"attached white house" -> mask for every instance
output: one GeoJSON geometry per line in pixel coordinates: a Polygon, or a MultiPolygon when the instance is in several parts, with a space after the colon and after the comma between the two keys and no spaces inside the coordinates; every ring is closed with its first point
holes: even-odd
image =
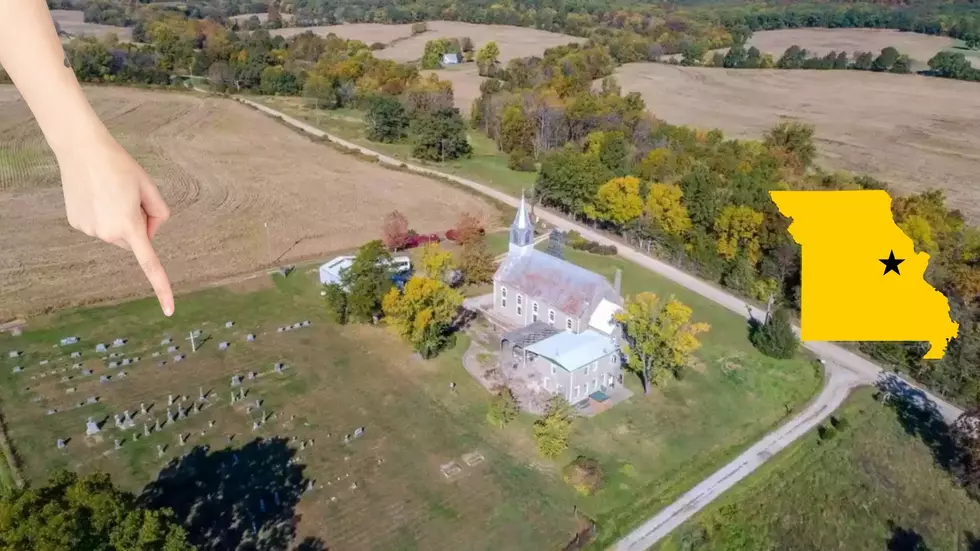
{"type": "MultiPolygon", "coordinates": [[[[323,264],[319,268],[319,276],[321,284],[325,285],[332,284],[341,284],[341,274],[352,265],[355,258],[354,256],[339,256],[323,264]]],[[[412,265],[410,257],[406,256],[396,256],[391,259],[390,266],[393,272],[398,273],[406,272],[412,270],[412,265]]]]}

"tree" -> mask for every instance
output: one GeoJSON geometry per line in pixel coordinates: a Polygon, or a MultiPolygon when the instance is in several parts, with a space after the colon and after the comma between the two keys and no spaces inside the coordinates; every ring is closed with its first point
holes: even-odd
{"type": "Polygon", "coordinates": [[[686,208],[682,201],[683,193],[680,187],[674,184],[667,184],[655,183],[650,186],[646,203],[646,213],[652,225],[668,236],[681,236],[689,231],[692,224],[686,208]]]}
{"type": "Polygon", "coordinates": [[[908,56],[903,54],[899,56],[895,63],[891,66],[890,72],[898,74],[907,74],[911,72],[911,64],[910,60],[908,56]]]}
{"type": "Polygon", "coordinates": [[[457,240],[462,246],[478,240],[483,239],[484,231],[483,227],[479,219],[470,212],[462,212],[459,216],[454,227],[457,236],[457,240]]]}
{"type": "Polygon", "coordinates": [[[975,497],[980,497],[980,408],[974,407],[964,412],[954,423],[952,429],[952,436],[960,455],[959,460],[961,471],[960,478],[969,493],[975,497]]]}
{"type": "Polygon", "coordinates": [[[382,229],[384,245],[390,250],[400,250],[406,245],[410,237],[409,226],[407,219],[400,211],[395,210],[384,216],[382,229]]]}
{"type": "Polygon", "coordinates": [[[855,57],[854,61],[851,66],[852,69],[861,70],[870,70],[873,64],[873,60],[874,56],[871,52],[861,52],[855,57]]]}
{"type": "Polygon", "coordinates": [[[387,95],[381,95],[372,100],[365,118],[368,126],[366,133],[367,138],[373,141],[388,143],[398,142],[405,136],[405,132],[410,123],[404,107],[398,99],[387,95]]]}
{"type": "Polygon", "coordinates": [[[759,236],[763,220],[763,214],[746,206],[730,206],[724,208],[715,223],[715,231],[718,236],[717,249],[720,256],[728,260],[732,260],[738,255],[744,255],[750,265],[755,265],[759,259],[761,248],[759,236]]]}
{"type": "Polygon", "coordinates": [[[389,267],[392,258],[379,239],[366,244],[359,249],[351,266],[341,274],[341,286],[348,290],[347,305],[348,319],[360,322],[370,321],[382,313],[382,299],[393,285],[389,267]]]}
{"type": "Polygon", "coordinates": [[[899,55],[898,51],[893,47],[887,47],[882,49],[880,55],[873,61],[871,69],[874,71],[882,72],[891,70],[894,64],[898,61],[899,55]]]}
{"type": "Polygon", "coordinates": [[[234,83],[234,74],[227,62],[220,61],[212,64],[208,69],[208,78],[213,90],[220,93],[226,92],[234,83]]]}
{"type": "Polygon", "coordinates": [[[460,38],[460,47],[463,52],[468,53],[474,51],[474,46],[473,42],[470,37],[466,36],[460,38]]]}
{"type": "Polygon", "coordinates": [[[536,192],[544,204],[554,206],[568,213],[575,215],[582,215],[586,206],[592,204],[601,184],[611,179],[613,175],[603,164],[596,153],[583,153],[571,144],[567,146],[543,157],[536,187],[536,192]]]}
{"type": "Polygon", "coordinates": [[[567,449],[573,421],[573,415],[570,405],[561,395],[555,395],[549,400],[545,415],[534,423],[533,433],[540,453],[546,457],[553,459],[558,457],[567,449]]]}
{"type": "Polygon", "coordinates": [[[431,278],[443,281],[448,273],[455,268],[452,251],[444,251],[438,243],[428,243],[422,249],[419,264],[421,274],[431,278]]]}
{"type": "Polygon", "coordinates": [[[485,237],[480,236],[477,238],[463,241],[459,264],[459,268],[463,275],[464,284],[472,285],[487,283],[491,281],[496,270],[495,258],[487,246],[485,237]]]}
{"type": "Polygon", "coordinates": [[[774,126],[765,136],[765,143],[767,147],[778,149],[795,158],[800,169],[803,170],[810,166],[816,154],[816,149],[813,139],[814,127],[808,124],[796,122],[783,122],[774,126]]]}
{"type": "Polygon", "coordinates": [[[642,379],[645,393],[649,395],[651,385],[662,386],[670,374],[677,375],[689,361],[691,356],[701,345],[697,338],[699,334],[708,331],[711,327],[706,323],[690,323],[692,309],[672,297],[664,303],[655,293],[643,292],[627,301],[625,309],[616,314],[616,320],[622,325],[624,342],[623,351],[626,357],[626,365],[628,369],[637,373],[642,379]]]}
{"type": "Polygon", "coordinates": [[[490,41],[478,50],[476,57],[480,76],[493,76],[494,69],[496,66],[499,55],[499,49],[495,41],[490,41]]]}
{"type": "Polygon", "coordinates": [[[518,151],[529,153],[533,151],[533,142],[534,130],[529,119],[523,112],[519,104],[510,104],[502,113],[500,125],[500,150],[506,153],[518,151]]]}
{"type": "Polygon", "coordinates": [[[191,550],[185,530],[177,523],[170,509],[150,510],[138,507],[134,495],[115,488],[108,474],[98,473],[79,478],[75,473],[62,471],[54,474],[45,486],[34,488],[17,489],[0,499],[0,547],[13,550],[54,549],[81,549],[97,551],[178,551],[191,550]]]}
{"type": "Polygon", "coordinates": [[[624,226],[639,217],[643,211],[643,203],[640,193],[640,180],[632,176],[614,178],[599,187],[595,200],[594,206],[586,207],[590,217],[609,222],[619,226],[624,226]]]}
{"type": "Polygon", "coordinates": [[[442,161],[471,156],[472,148],[467,140],[465,124],[456,108],[438,109],[435,113],[420,116],[411,121],[411,131],[413,144],[412,155],[416,158],[433,161],[442,161]]]}
{"type": "Polygon", "coordinates": [[[781,359],[790,359],[795,355],[799,345],[799,340],[792,329],[789,310],[778,306],[768,317],[764,323],[755,325],[750,334],[750,340],[757,349],[768,356],[781,359]]]}
{"type": "Polygon", "coordinates": [[[347,320],[347,303],[348,297],[342,286],[334,283],[326,285],[324,290],[325,294],[325,300],[328,317],[337,324],[345,324],[347,320]]]}
{"type": "Polygon", "coordinates": [[[303,96],[314,101],[314,109],[326,108],[324,109],[332,109],[339,106],[339,100],[331,79],[315,73],[311,73],[304,84],[303,89],[303,96]]]}
{"type": "Polygon", "coordinates": [[[945,51],[941,51],[927,62],[931,70],[936,76],[955,79],[970,79],[976,72],[970,63],[962,53],[957,53],[945,51]]]}
{"type": "Polygon", "coordinates": [[[682,178],[679,183],[692,223],[706,230],[712,228],[721,206],[721,199],[719,192],[722,186],[719,177],[702,165],[697,165],[693,170],[682,178]]]}
{"type": "Polygon", "coordinates": [[[447,342],[446,336],[450,325],[455,318],[462,303],[463,296],[440,280],[415,274],[408,282],[402,291],[392,287],[384,297],[382,306],[386,324],[404,339],[412,344],[414,349],[425,358],[429,358],[437,354],[447,342]]]}
{"type": "Polygon", "coordinates": [[[549,233],[548,246],[545,252],[555,258],[564,259],[564,248],[565,234],[559,230],[555,229],[549,233]]]}
{"type": "Polygon", "coordinates": [[[488,422],[493,426],[501,429],[515,419],[519,413],[519,409],[518,404],[510,388],[505,386],[500,386],[490,400],[486,417],[488,422]]]}
{"type": "Polygon", "coordinates": [[[980,33],[975,32],[971,32],[962,37],[965,47],[972,50],[976,50],[980,49],[980,33]]]}

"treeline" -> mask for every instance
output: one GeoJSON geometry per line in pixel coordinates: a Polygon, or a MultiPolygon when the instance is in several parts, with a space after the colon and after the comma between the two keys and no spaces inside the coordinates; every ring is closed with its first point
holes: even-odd
{"type": "Polygon", "coordinates": [[[857,52],[851,60],[846,51],[831,51],[822,56],[812,54],[807,50],[796,45],[790,46],[778,60],[774,62],[771,55],[762,53],[754,46],[747,48],[743,44],[736,44],[726,53],[715,53],[710,64],[716,67],[762,69],[770,68],[824,70],[860,70],[899,73],[903,74],[911,72],[909,56],[901,54],[893,47],[886,47],[876,56],[871,52],[857,52]]]}
{"type": "MultiPolygon", "coordinates": [[[[788,221],[778,213],[767,192],[782,189],[884,189],[885,185],[869,177],[824,172],[814,165],[813,127],[794,123],[777,125],[761,142],[727,139],[719,130],[705,131],[667,124],[650,116],[638,94],[622,95],[614,80],[606,77],[598,90],[586,84],[589,76],[602,73],[608,62],[587,47],[568,46],[547,52],[544,57],[512,61],[499,78],[485,82],[472,110],[472,125],[492,138],[519,168],[539,169],[533,198],[541,203],[612,232],[708,280],[763,302],[773,295],[782,306],[800,309],[800,249],[786,232],[788,221]]],[[[930,192],[894,200],[895,219],[920,249],[931,253],[929,281],[951,299],[952,315],[962,328],[942,362],[921,362],[924,349],[919,343],[863,343],[861,348],[884,363],[909,371],[931,387],[970,405],[980,402],[980,232],[966,225],[961,214],[946,207],[941,192],[930,192]]]]}

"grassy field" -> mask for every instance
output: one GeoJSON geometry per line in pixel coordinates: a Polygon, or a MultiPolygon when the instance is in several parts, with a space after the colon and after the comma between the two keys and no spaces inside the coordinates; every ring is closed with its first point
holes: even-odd
{"type": "MultiPolygon", "coordinates": [[[[624,261],[569,251],[568,258],[611,277],[616,267],[622,268],[625,293],[647,290],[676,295],[694,308],[696,317],[713,325],[687,377],[645,398],[636,380],[628,378],[635,398],[595,418],[578,421],[569,451],[557,461],[542,460],[534,448],[529,415],[500,431],[485,424],[487,393],[462,370],[460,358],[468,342],[463,335],[456,348],[431,363],[420,360],[386,331],[364,326],[337,327],[324,321],[313,273],[295,273],[286,278],[257,278],[228,287],[179,296],[175,318],[161,319],[152,300],[58,313],[33,321],[22,337],[0,336],[0,398],[26,480],[38,482],[55,468],[110,471],[117,482],[153,503],[174,505],[182,519],[219,487],[226,497],[220,507],[259,521],[261,532],[279,520],[298,515],[297,536],[320,538],[333,549],[544,549],[562,546],[578,526],[575,510],[600,524],[599,548],[697,482],[808,400],[821,380],[809,360],[772,361],[756,353],[746,341],[744,322],[737,316],[624,261]],[[579,497],[560,480],[560,468],[580,453],[600,460],[607,474],[605,488],[593,497],[579,497]],[[187,410],[202,391],[211,392],[203,410],[134,442],[130,433],[142,433],[142,424],[165,419],[168,394],[190,397],[181,406],[187,410]],[[160,343],[166,334],[187,354],[186,333],[197,327],[209,339],[197,353],[176,364],[160,343]],[[137,364],[111,370],[93,345],[116,338],[129,339],[119,350],[127,358],[140,357],[137,364]],[[246,401],[230,405],[230,377],[258,372],[256,380],[245,380],[246,401]],[[112,416],[127,409],[137,413],[135,431],[116,430],[112,416]],[[270,508],[274,492],[282,495],[282,511],[263,516],[256,512],[258,498],[270,508]],[[84,437],[86,417],[106,422],[99,436],[84,437]],[[278,325],[311,319],[313,326],[279,334],[278,325]],[[463,472],[448,480],[439,468],[454,460],[463,472]],[[82,337],[80,345],[62,348],[52,345],[67,335],[82,337]],[[363,425],[364,437],[345,445],[342,437],[363,425]],[[470,467],[461,458],[477,451],[485,461],[470,467]],[[278,360],[290,366],[282,376],[271,369],[278,360]],[[12,348],[26,352],[20,359],[6,358],[12,348]],[[65,450],[55,448],[57,438],[70,438],[65,450]],[[275,415],[253,432],[263,413],[275,415]],[[316,481],[314,491],[301,492],[310,478],[316,481]],[[178,434],[189,435],[186,447],[179,446],[178,434]],[[254,344],[243,341],[248,332],[258,335],[254,344]],[[220,341],[232,343],[228,351],[217,351],[220,341]],[[167,445],[163,458],[157,458],[157,445],[167,445]],[[316,445],[302,449],[302,441],[313,438],[316,445]],[[146,416],[138,414],[142,402],[150,408],[146,416]],[[125,439],[120,450],[113,449],[116,438],[125,439]],[[26,366],[22,373],[11,373],[14,365],[26,366]],[[99,403],[79,405],[95,395],[99,403]],[[101,374],[114,377],[100,384],[101,374]],[[81,359],[67,357],[77,349],[81,359]]],[[[217,527],[196,517],[194,523],[226,531],[232,540],[244,538],[248,523],[232,524],[217,514],[217,527]]]]}
{"type": "Polygon", "coordinates": [[[948,473],[937,465],[942,439],[924,428],[921,417],[901,414],[873,400],[871,389],[859,390],[836,414],[848,423],[833,439],[822,440],[815,430],[768,463],[762,469],[677,531],[657,548],[661,551],[696,550],[805,550],[814,549],[963,550],[976,549],[980,532],[980,506],[952,481],[948,473]],[[926,547],[914,547],[916,541],[923,541],[926,547]]]}
{"type": "Polygon", "coordinates": [[[373,149],[395,158],[436,168],[441,171],[476,180],[518,197],[522,189],[530,190],[538,174],[532,172],[519,172],[508,169],[506,156],[501,154],[493,141],[476,131],[469,132],[468,137],[474,151],[470,158],[444,162],[431,162],[421,161],[412,157],[410,143],[388,144],[370,141],[365,136],[366,125],[363,119],[363,113],[354,109],[324,110],[315,110],[304,107],[302,98],[263,96],[255,96],[250,98],[354,143],[373,149]]]}

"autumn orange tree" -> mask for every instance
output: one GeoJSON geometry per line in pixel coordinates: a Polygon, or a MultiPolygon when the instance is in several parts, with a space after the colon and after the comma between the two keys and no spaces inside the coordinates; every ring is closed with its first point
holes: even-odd
{"type": "Polygon", "coordinates": [[[385,315],[385,322],[401,337],[412,344],[413,348],[425,358],[434,357],[448,342],[448,331],[459,310],[463,299],[461,294],[441,281],[424,276],[416,275],[407,282],[402,292],[392,287],[382,300],[382,308],[385,315]]]}
{"type": "Polygon", "coordinates": [[[410,236],[408,222],[405,216],[399,211],[395,210],[385,215],[383,222],[382,233],[382,239],[386,247],[390,250],[399,250],[405,246],[410,236]]]}
{"type": "Polygon", "coordinates": [[[696,336],[711,329],[708,323],[691,323],[692,309],[674,298],[663,301],[654,293],[644,292],[628,300],[624,309],[615,318],[622,326],[625,343],[623,347],[627,368],[637,373],[642,379],[645,393],[649,395],[651,386],[663,386],[670,375],[676,375],[689,361],[692,355],[701,345],[696,336]]]}
{"type": "Polygon", "coordinates": [[[594,204],[586,207],[586,215],[592,218],[609,222],[620,227],[624,226],[640,217],[643,211],[643,200],[640,193],[641,180],[633,176],[627,176],[612,179],[599,187],[594,204]]]}

